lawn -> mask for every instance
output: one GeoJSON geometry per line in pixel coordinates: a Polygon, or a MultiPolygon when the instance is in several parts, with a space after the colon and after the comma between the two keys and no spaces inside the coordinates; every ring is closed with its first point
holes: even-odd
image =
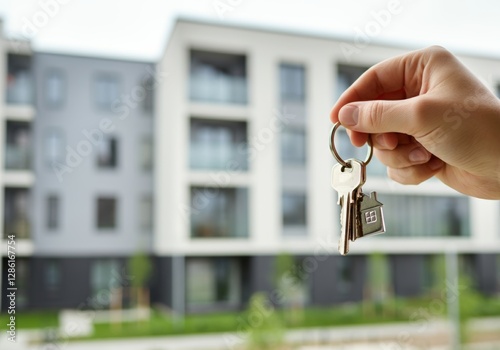
{"type": "MultiPolygon", "coordinates": [[[[392,322],[408,322],[413,314],[418,310],[426,309],[432,317],[444,317],[446,310],[444,306],[440,308],[436,308],[436,299],[426,298],[411,299],[394,299],[383,304],[363,303],[344,304],[322,308],[307,308],[300,310],[276,310],[276,315],[287,329],[296,328],[323,327],[362,324],[372,324],[392,322]]],[[[90,339],[98,339],[189,334],[198,333],[232,332],[249,328],[250,315],[245,312],[187,315],[182,324],[175,322],[171,317],[161,313],[157,310],[153,310],[150,320],[142,322],[131,322],[119,324],[94,324],[94,333],[90,339]]],[[[17,314],[17,329],[49,328],[58,326],[57,313],[50,310],[50,312],[30,312],[17,314]]],[[[474,316],[500,316],[500,298],[484,298],[474,312],[474,316]]],[[[5,329],[8,322],[8,315],[3,313],[0,317],[0,329],[5,329]]]]}

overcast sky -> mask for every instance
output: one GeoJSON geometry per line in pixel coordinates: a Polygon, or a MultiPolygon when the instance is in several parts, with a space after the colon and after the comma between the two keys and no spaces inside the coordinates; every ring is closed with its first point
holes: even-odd
{"type": "Polygon", "coordinates": [[[500,57],[500,2],[492,0],[321,0],[112,0],[0,0],[0,14],[4,21],[4,30],[7,36],[29,38],[37,50],[149,60],[154,61],[160,56],[175,18],[179,15],[227,23],[233,23],[334,36],[353,38],[360,33],[369,36],[371,41],[414,47],[422,47],[434,44],[440,44],[455,52],[476,54],[500,57]],[[384,17],[381,13],[390,14],[390,18],[384,17]]]}

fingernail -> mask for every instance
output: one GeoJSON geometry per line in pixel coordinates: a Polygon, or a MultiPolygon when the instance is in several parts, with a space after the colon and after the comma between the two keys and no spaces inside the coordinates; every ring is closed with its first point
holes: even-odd
{"type": "Polygon", "coordinates": [[[434,157],[428,162],[429,169],[434,170],[434,171],[440,169],[444,164],[444,163],[441,159],[434,157]]]}
{"type": "Polygon", "coordinates": [[[423,163],[429,160],[429,155],[426,151],[419,147],[415,149],[409,153],[409,160],[413,163],[423,163]]]}
{"type": "Polygon", "coordinates": [[[339,113],[339,119],[342,125],[349,126],[353,126],[357,124],[358,120],[358,114],[359,110],[358,107],[354,106],[348,106],[350,105],[342,107],[339,113]]]}

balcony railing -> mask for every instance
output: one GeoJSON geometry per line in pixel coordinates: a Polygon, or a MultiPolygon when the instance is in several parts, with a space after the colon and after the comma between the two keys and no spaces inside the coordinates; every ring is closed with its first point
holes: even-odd
{"type": "Polygon", "coordinates": [[[246,78],[237,76],[232,76],[220,74],[211,74],[193,73],[190,78],[190,99],[193,101],[238,104],[247,104],[247,83],[246,78]]]}
{"type": "Polygon", "coordinates": [[[31,150],[25,147],[21,147],[16,145],[11,145],[7,144],[5,154],[5,169],[12,170],[27,170],[31,169],[31,150]]]}
{"type": "Polygon", "coordinates": [[[236,144],[209,144],[201,142],[196,143],[191,143],[190,148],[190,169],[200,170],[204,169],[209,170],[223,170],[234,171],[232,170],[243,171],[248,170],[248,162],[246,148],[244,144],[240,145],[236,144]]]}
{"type": "Polygon", "coordinates": [[[4,239],[6,239],[8,235],[15,235],[19,239],[30,239],[30,225],[29,220],[25,217],[20,216],[10,219],[6,219],[4,226],[4,239]]]}
{"type": "Polygon", "coordinates": [[[28,71],[19,71],[14,74],[9,73],[7,82],[6,95],[6,99],[7,103],[14,104],[32,104],[34,99],[33,88],[33,84],[31,76],[28,71]]]}

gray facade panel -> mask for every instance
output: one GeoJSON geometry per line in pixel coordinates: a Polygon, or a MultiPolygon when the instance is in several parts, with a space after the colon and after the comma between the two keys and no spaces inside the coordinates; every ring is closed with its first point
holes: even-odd
{"type": "Polygon", "coordinates": [[[476,256],[476,272],[475,277],[478,290],[484,293],[489,295],[496,294],[498,290],[498,286],[500,285],[500,279],[496,276],[500,276],[498,269],[497,258],[497,254],[480,254],[476,256]]]}
{"type": "Polygon", "coordinates": [[[152,171],[141,169],[141,139],[152,137],[153,117],[143,109],[141,103],[144,90],[140,86],[151,76],[152,65],[147,63],[51,54],[36,53],[34,68],[37,94],[36,103],[37,116],[34,120],[34,168],[37,181],[33,189],[34,201],[33,239],[35,246],[35,254],[41,256],[63,256],[69,253],[84,256],[92,255],[131,254],[139,248],[150,250],[151,232],[145,232],[140,226],[140,199],[153,193],[152,171]],[[112,109],[101,109],[96,106],[96,94],[95,78],[101,75],[115,76],[118,83],[117,99],[113,99],[112,109]],[[111,196],[117,199],[116,224],[115,229],[97,229],[97,203],[98,196],[111,196]],[[106,169],[97,167],[98,140],[104,136],[111,136],[117,139],[116,168],[106,169]],[[55,107],[47,103],[47,74],[56,69],[63,78],[63,103],[55,107]],[[46,202],[49,195],[59,196],[59,223],[57,229],[47,229],[47,219],[46,202]],[[56,170],[47,159],[51,146],[53,152],[62,152],[56,170]],[[60,141],[50,144],[48,136],[56,132],[60,141]]]}
{"type": "Polygon", "coordinates": [[[423,292],[423,287],[422,283],[423,279],[422,272],[423,274],[423,256],[419,255],[394,255],[390,257],[390,261],[392,272],[393,291],[396,296],[409,297],[418,295],[423,292]]]}

